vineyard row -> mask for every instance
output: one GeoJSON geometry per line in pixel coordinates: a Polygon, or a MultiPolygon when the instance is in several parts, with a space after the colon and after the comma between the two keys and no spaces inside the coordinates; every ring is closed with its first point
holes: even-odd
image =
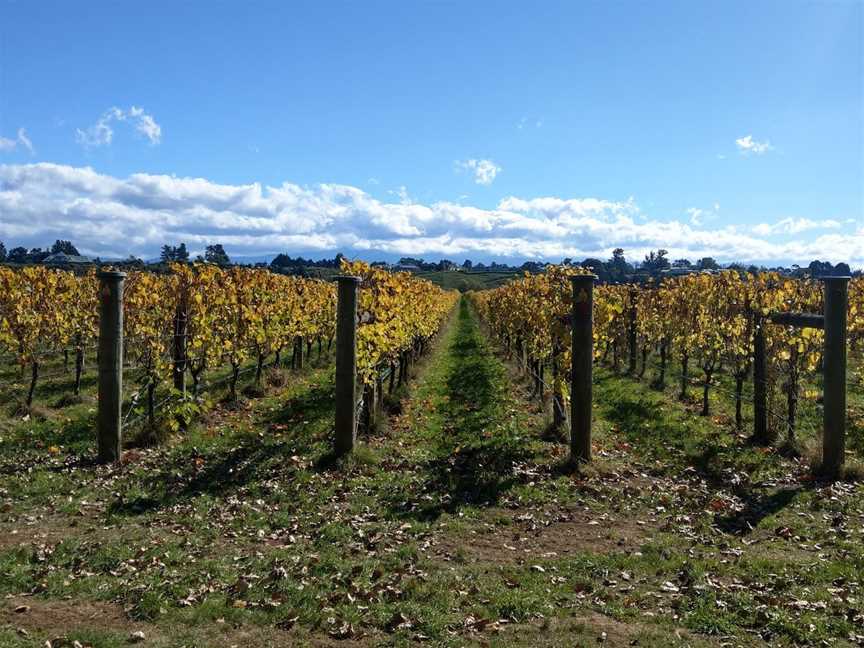
{"type": "MultiPolygon", "coordinates": [[[[762,443],[772,442],[775,431],[764,424],[768,396],[785,396],[787,437],[793,435],[803,376],[824,372],[827,363],[823,313],[826,291],[820,281],[792,279],[771,273],[752,275],[729,271],[714,275],[698,274],[666,280],[654,286],[604,285],[595,287],[587,269],[555,265],[542,274],[529,275],[492,290],[472,293],[473,302],[492,333],[508,347],[524,358],[539,381],[545,368],[549,367],[555,425],[563,425],[565,411],[585,402],[572,391],[586,386],[572,375],[578,365],[609,358],[616,369],[626,360],[633,374],[641,357],[643,373],[649,356],[659,356],[659,371],[655,385],[664,388],[668,363],[678,362],[681,379],[680,397],[686,398],[691,375],[697,372],[702,389],[702,415],[710,414],[709,392],[716,384],[717,373],[723,366],[735,379],[736,423],[741,426],[744,382],[752,380],[757,411],[754,437],[762,443]],[[591,335],[578,344],[575,337],[587,304],[591,335]],[[592,349],[588,359],[572,355],[586,348],[592,349]]],[[[836,279],[831,285],[842,285],[844,316],[842,360],[844,373],[847,349],[859,350],[864,336],[864,279],[858,278],[848,283],[848,307],[846,281],[836,279]]],[[[845,380],[843,386],[825,384],[827,399],[833,401],[842,393],[845,411],[845,380]]],[[[818,398],[810,389],[806,395],[818,398]]]]}
{"type": "MultiPolygon", "coordinates": [[[[244,364],[254,363],[256,384],[260,382],[266,358],[278,358],[286,351],[302,358],[304,344],[308,353],[314,340],[331,342],[336,334],[336,286],[331,282],[278,275],[265,270],[234,268],[224,270],[208,264],[173,264],[165,275],[145,272],[76,275],[35,266],[17,270],[0,268],[0,351],[13,356],[22,369],[30,367],[30,383],[25,404],[29,409],[47,350],[71,349],[76,355],[76,392],[80,385],[80,371],[86,349],[98,344],[100,376],[100,428],[111,428],[110,458],[119,456],[123,368],[131,364],[138,370],[140,388],[145,390],[149,422],[154,422],[156,388],[170,386],[183,397],[188,375],[197,394],[203,371],[227,365],[230,398],[236,400],[237,379],[244,364]]],[[[360,278],[354,317],[356,331],[354,372],[364,391],[379,380],[382,368],[401,367],[404,374],[405,359],[435,333],[456,296],[407,273],[389,273],[358,262],[343,262],[343,271],[360,278]]]]}

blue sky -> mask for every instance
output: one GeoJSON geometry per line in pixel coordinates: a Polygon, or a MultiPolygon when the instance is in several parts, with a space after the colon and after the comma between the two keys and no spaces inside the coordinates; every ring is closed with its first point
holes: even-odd
{"type": "Polygon", "coordinates": [[[63,234],[91,253],[152,255],[163,243],[186,241],[195,250],[218,240],[236,254],[344,252],[369,258],[405,253],[454,258],[544,258],[604,254],[620,244],[634,256],[662,246],[676,255],[713,255],[723,259],[806,262],[816,257],[864,265],[864,4],[857,1],[822,2],[358,3],[79,3],[0,0],[0,239],[9,244],[44,245],[63,234]]]}

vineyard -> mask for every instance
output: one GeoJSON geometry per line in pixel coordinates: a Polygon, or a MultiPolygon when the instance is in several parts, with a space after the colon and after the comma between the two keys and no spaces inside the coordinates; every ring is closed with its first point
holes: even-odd
{"type": "MultiPolygon", "coordinates": [[[[157,427],[157,410],[161,409],[175,430],[186,409],[186,377],[191,380],[191,395],[197,397],[205,389],[227,383],[229,401],[238,402],[237,382],[243,372],[255,374],[249,394],[260,388],[266,366],[280,367],[287,360],[297,368],[316,346],[319,357],[331,349],[336,330],[336,287],[329,282],[277,275],[268,271],[237,268],[222,270],[215,266],[173,264],[166,275],[135,271],[125,279],[123,293],[124,376],[129,387],[123,394],[123,424],[145,420],[151,432],[157,427]],[[215,379],[204,382],[208,372],[215,379]]],[[[74,357],[73,396],[80,396],[85,362],[95,349],[98,335],[100,286],[95,272],[80,276],[37,266],[16,271],[0,268],[0,345],[7,368],[0,378],[11,397],[17,387],[24,393],[21,412],[31,409],[39,380],[68,378],[70,355],[74,357]],[[18,378],[27,376],[26,384],[11,381],[10,365],[17,367],[18,378]],[[51,370],[45,376],[40,369],[46,366],[51,370]]],[[[359,263],[346,263],[343,270],[362,278],[357,368],[362,384],[371,385],[385,369],[390,374],[407,362],[408,352],[415,353],[432,336],[451,307],[454,296],[406,273],[390,274],[359,263]]]]}
{"type": "MultiPolygon", "coordinates": [[[[753,393],[759,382],[768,395],[768,425],[757,440],[768,444],[781,437],[791,450],[796,444],[796,428],[804,427],[812,438],[820,422],[815,405],[822,402],[822,382],[817,371],[823,364],[824,332],[816,328],[770,323],[769,314],[780,320],[783,314],[823,312],[823,287],[817,280],[796,280],[771,273],[743,276],[731,271],[714,274],[695,274],[664,281],[658,286],[604,285],[594,291],[593,361],[607,363],[617,372],[626,361],[628,374],[643,380],[648,375],[655,389],[665,389],[672,365],[677,366],[678,399],[687,400],[693,383],[701,393],[701,416],[711,415],[711,391],[719,391],[734,401],[736,430],[743,431],[745,402],[752,405],[753,393]],[[761,377],[754,370],[754,359],[760,339],[769,369],[761,377]]],[[[550,391],[555,426],[563,424],[569,398],[568,369],[572,363],[569,318],[573,304],[570,278],[588,273],[584,269],[559,266],[538,275],[529,275],[494,290],[472,293],[477,309],[496,337],[529,369],[535,381],[535,391],[542,397],[544,387],[550,391]]],[[[848,292],[847,340],[850,363],[849,384],[854,389],[861,389],[864,345],[864,281],[860,278],[851,281],[848,292]]],[[[858,412],[851,417],[854,447],[864,450],[864,425],[858,412]]]]}
{"type": "Polygon", "coordinates": [[[644,285],[596,285],[584,268],[557,266],[461,297],[407,273],[393,273],[358,262],[345,262],[334,282],[277,275],[264,270],[173,264],[166,273],[72,273],[33,267],[0,271],[0,646],[277,646],[864,646],[861,471],[864,443],[864,281],[849,281],[845,314],[844,471],[831,481],[818,472],[826,411],[834,401],[825,384],[831,370],[831,309],[823,282],[767,274],[695,274],[644,285]],[[101,456],[106,387],[117,390],[117,457],[101,456]],[[588,414],[587,449],[573,439],[588,414]]]}

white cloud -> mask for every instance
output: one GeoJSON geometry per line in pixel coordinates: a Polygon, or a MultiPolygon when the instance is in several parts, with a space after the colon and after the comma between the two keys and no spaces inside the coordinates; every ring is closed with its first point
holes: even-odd
{"type": "Polygon", "coordinates": [[[113,123],[126,122],[131,124],[135,132],[145,137],[152,146],[161,143],[161,127],[152,116],[146,113],[143,108],[133,106],[127,110],[115,107],[110,108],[98,119],[96,123],[85,130],[76,129],[76,141],[86,148],[92,148],[109,145],[113,142],[114,132],[113,123]]]}
{"type": "Polygon", "coordinates": [[[35,151],[32,142],[26,134],[24,127],[18,129],[18,140],[23,147],[28,149],[28,150],[32,155],[35,151]]]}
{"type": "Polygon", "coordinates": [[[804,218],[786,218],[771,224],[765,223],[761,223],[753,227],[753,232],[758,235],[765,236],[780,234],[799,234],[803,232],[820,229],[834,229],[842,227],[842,223],[833,219],[815,220],[804,218]]]}
{"type": "Polygon", "coordinates": [[[754,140],[752,135],[747,135],[735,140],[736,145],[741,153],[746,155],[750,153],[760,155],[774,149],[771,143],[767,140],[761,142],[754,140]]]}
{"type": "Polygon", "coordinates": [[[25,129],[22,127],[18,129],[16,139],[11,139],[0,136],[0,152],[10,152],[15,150],[19,145],[23,148],[26,148],[32,155],[35,151],[32,142],[27,135],[25,129]]]}
{"type": "Polygon", "coordinates": [[[161,140],[161,127],[155,121],[151,115],[145,113],[143,109],[138,107],[132,106],[128,114],[130,119],[135,120],[135,130],[146,137],[151,144],[158,144],[161,140]]]}
{"type": "Polygon", "coordinates": [[[231,254],[243,255],[288,252],[300,253],[393,254],[445,255],[452,258],[477,257],[561,259],[609,256],[616,246],[625,248],[628,258],[639,259],[651,249],[666,248],[672,258],[711,256],[721,261],[808,261],[817,258],[864,267],[864,231],[859,222],[843,228],[828,224],[836,221],[809,221],[834,231],[812,238],[779,241],[773,235],[807,231],[798,218],[766,225],[764,233],[727,226],[714,228],[673,220],[661,220],[645,214],[632,198],[620,201],[597,198],[507,197],[490,210],[448,201],[426,205],[410,201],[402,189],[395,191],[393,202],[380,201],[357,187],[331,184],[304,186],[288,183],[273,186],[217,184],[206,179],[144,174],[118,178],[86,168],[41,163],[25,165],[0,165],[0,240],[12,245],[43,246],[57,238],[72,239],[84,253],[113,257],[129,255],[155,256],[162,244],[186,242],[196,254],[210,243],[223,243],[231,254]]]}
{"type": "Polygon", "coordinates": [[[473,173],[475,183],[482,185],[491,185],[502,168],[489,159],[470,159],[463,161],[456,161],[456,168],[460,170],[467,170],[473,173]]]}
{"type": "Polygon", "coordinates": [[[96,147],[111,144],[114,132],[110,122],[122,119],[125,113],[116,108],[112,108],[105,112],[96,123],[85,131],[76,128],[76,140],[82,145],[86,147],[96,147]]]}
{"type": "Polygon", "coordinates": [[[715,202],[710,209],[692,207],[685,210],[689,217],[690,222],[692,225],[701,226],[706,222],[715,220],[719,216],[720,204],[715,202]]]}
{"type": "Polygon", "coordinates": [[[395,190],[388,190],[387,194],[395,196],[399,198],[400,204],[405,205],[409,205],[413,202],[408,193],[407,189],[404,185],[395,190]]]}
{"type": "Polygon", "coordinates": [[[693,207],[686,210],[687,214],[690,216],[690,220],[691,224],[697,225],[701,225],[702,221],[705,211],[702,209],[693,207]]]}

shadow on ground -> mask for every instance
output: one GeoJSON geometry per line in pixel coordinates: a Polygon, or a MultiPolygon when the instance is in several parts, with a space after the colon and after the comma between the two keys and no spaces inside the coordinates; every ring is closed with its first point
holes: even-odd
{"type": "Polygon", "coordinates": [[[682,469],[690,469],[707,483],[710,491],[727,490],[743,501],[743,510],[714,518],[716,525],[722,532],[738,535],[747,535],[764,519],[780,511],[790,505],[803,488],[781,489],[768,489],[745,481],[739,484],[730,482],[730,474],[735,472],[756,473],[758,467],[772,460],[750,444],[731,440],[728,434],[716,430],[709,434],[680,421],[666,409],[659,408],[661,396],[639,394],[631,390],[619,388],[615,383],[615,378],[600,378],[604,384],[601,408],[602,416],[616,426],[629,442],[662,459],[662,472],[676,478],[682,469]]]}
{"type": "Polygon", "coordinates": [[[137,515],[162,509],[201,495],[221,497],[263,481],[278,478],[284,482],[290,481],[299,469],[287,459],[293,455],[306,455],[320,452],[319,446],[326,445],[326,439],[314,431],[322,429],[322,422],[333,418],[333,388],[329,381],[323,385],[317,385],[284,402],[282,406],[256,423],[267,430],[261,435],[247,435],[232,437],[232,443],[209,448],[206,454],[186,445],[178,448],[165,457],[164,465],[158,470],[148,472],[139,489],[151,494],[114,502],[109,509],[110,514],[137,515]],[[284,429],[285,434],[276,434],[284,429]]]}

